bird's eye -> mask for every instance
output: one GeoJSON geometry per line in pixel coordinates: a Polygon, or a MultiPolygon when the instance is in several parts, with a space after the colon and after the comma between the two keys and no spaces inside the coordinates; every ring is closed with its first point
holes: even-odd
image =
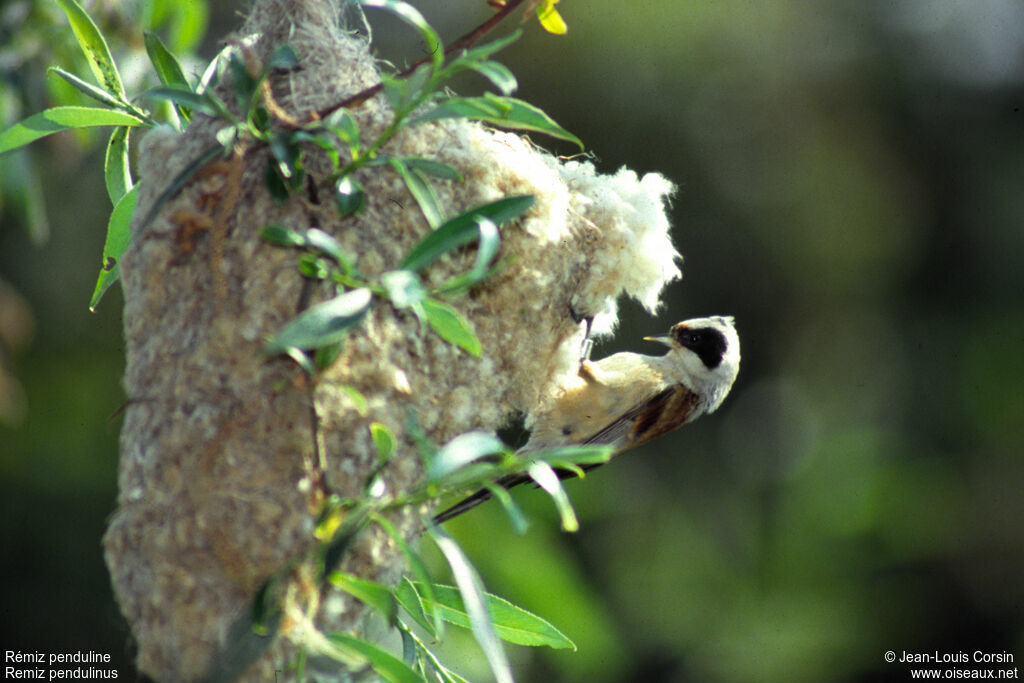
{"type": "Polygon", "coordinates": [[[698,332],[692,332],[686,335],[686,341],[688,345],[698,345],[702,339],[702,335],[698,332]]]}

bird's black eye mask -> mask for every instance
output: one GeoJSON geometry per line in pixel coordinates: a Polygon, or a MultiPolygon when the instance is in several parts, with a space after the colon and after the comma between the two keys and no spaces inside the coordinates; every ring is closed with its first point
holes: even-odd
{"type": "Polygon", "coordinates": [[[670,331],[671,337],[682,346],[689,349],[695,353],[709,370],[714,369],[720,365],[726,352],[727,342],[723,333],[719,330],[711,327],[689,328],[682,325],[676,325],[670,331]]]}

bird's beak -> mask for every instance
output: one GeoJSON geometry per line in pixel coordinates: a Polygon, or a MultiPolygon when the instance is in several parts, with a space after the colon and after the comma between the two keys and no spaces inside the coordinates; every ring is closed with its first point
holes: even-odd
{"type": "Polygon", "coordinates": [[[672,338],[667,336],[663,336],[659,337],[644,337],[644,340],[654,342],[660,343],[668,347],[672,348],[674,345],[672,338]]]}

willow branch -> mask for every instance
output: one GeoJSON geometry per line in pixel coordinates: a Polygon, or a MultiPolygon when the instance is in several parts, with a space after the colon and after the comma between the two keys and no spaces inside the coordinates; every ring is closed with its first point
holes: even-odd
{"type": "MultiPolygon", "coordinates": [[[[490,18],[479,26],[450,44],[443,53],[447,56],[471,47],[521,5],[526,0],[507,0],[503,6],[490,18]]],[[[325,118],[340,108],[351,108],[361,104],[378,93],[382,88],[381,82],[335,104],[329,106],[316,112],[316,118],[321,119],[325,118]]],[[[404,78],[410,75],[420,66],[430,61],[432,57],[428,56],[414,62],[406,69],[398,74],[398,78],[404,78]]]]}

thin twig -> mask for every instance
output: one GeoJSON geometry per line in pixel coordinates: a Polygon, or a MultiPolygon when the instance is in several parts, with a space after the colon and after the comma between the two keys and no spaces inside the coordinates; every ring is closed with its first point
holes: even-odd
{"type": "MultiPolygon", "coordinates": [[[[526,0],[508,0],[493,16],[476,28],[450,44],[443,53],[447,56],[471,47],[494,28],[526,0]]],[[[318,119],[325,118],[339,109],[358,106],[378,93],[384,87],[381,82],[338,103],[329,106],[315,113],[318,119]]],[[[414,62],[406,69],[398,74],[397,78],[404,78],[410,75],[420,66],[430,61],[432,57],[428,56],[414,62]]]]}

